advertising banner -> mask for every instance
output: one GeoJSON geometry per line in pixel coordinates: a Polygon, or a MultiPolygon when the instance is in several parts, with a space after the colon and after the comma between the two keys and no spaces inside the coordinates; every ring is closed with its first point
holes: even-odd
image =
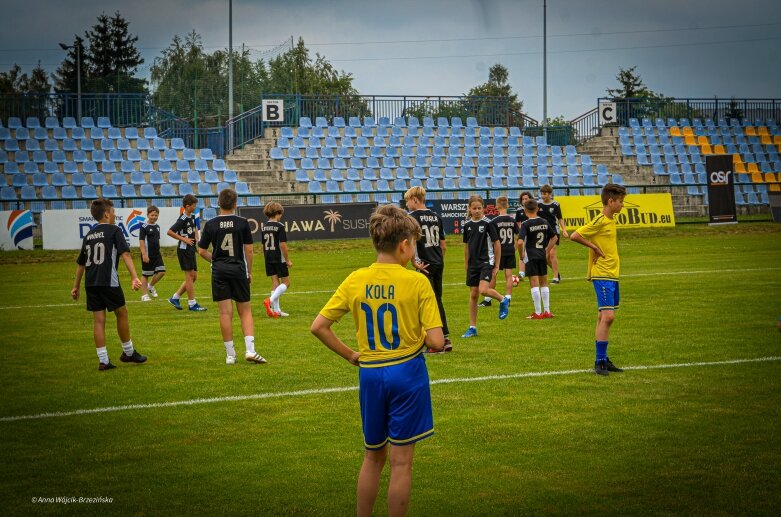
{"type": "MultiPolygon", "coordinates": [[[[630,194],[625,197],[623,210],[620,214],[616,215],[617,227],[624,228],[675,227],[675,222],[671,193],[660,193],[658,194],[630,194]]],[[[601,197],[597,195],[591,196],[573,196],[557,197],[556,199],[560,204],[563,217],[568,231],[575,230],[590,221],[602,212],[603,207],[601,197]]]]}
{"type": "MultiPolygon", "coordinates": [[[[44,249],[80,249],[84,237],[96,223],[87,208],[82,210],[46,210],[41,214],[42,222],[43,244],[44,249]]],[[[131,247],[137,247],[139,230],[146,221],[146,209],[134,208],[115,208],[116,219],[115,223],[122,231],[131,247]]],[[[182,208],[174,208],[162,207],[157,223],[161,230],[161,246],[175,246],[178,242],[165,234],[181,214],[182,208]]],[[[199,212],[196,212],[196,222],[200,223],[199,212]]]]}
{"type": "Polygon", "coordinates": [[[707,155],[706,160],[706,172],[708,180],[708,192],[710,224],[720,224],[737,223],[737,218],[734,186],[733,159],[732,155],[707,155]]]}
{"type": "Polygon", "coordinates": [[[28,210],[18,210],[14,211],[4,211],[0,212],[0,250],[5,251],[15,250],[19,249],[30,250],[34,248],[33,239],[33,227],[34,225],[32,212],[28,210]]]}
{"type": "MultiPolygon", "coordinates": [[[[369,238],[369,219],[377,205],[373,203],[356,203],[354,204],[294,205],[286,206],[281,222],[285,225],[288,240],[369,238]]],[[[261,238],[260,225],[267,220],[263,212],[263,207],[240,207],[237,214],[248,219],[255,242],[260,242],[261,238]]]]}
{"type": "MultiPolygon", "coordinates": [[[[618,226],[628,228],[655,227],[669,227],[675,225],[671,194],[633,194],[626,196],[622,213],[617,216],[618,226]]],[[[563,196],[554,198],[560,203],[564,220],[568,230],[576,229],[592,219],[601,212],[603,207],[600,196],[563,196]]],[[[426,206],[441,215],[445,232],[449,234],[460,234],[462,226],[468,216],[468,200],[427,200],[426,206]]],[[[499,214],[494,199],[485,199],[485,213],[490,219],[499,214]]],[[[518,199],[514,197],[509,199],[508,214],[513,215],[518,207],[518,199]]]]}

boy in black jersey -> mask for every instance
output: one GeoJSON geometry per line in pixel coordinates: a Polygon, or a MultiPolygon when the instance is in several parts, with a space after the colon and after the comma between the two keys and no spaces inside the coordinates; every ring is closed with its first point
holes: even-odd
{"type": "Polygon", "coordinates": [[[109,359],[106,347],[105,327],[106,311],[114,312],[117,320],[117,330],[122,344],[123,352],[120,358],[121,362],[142,363],[148,359],[134,349],[130,334],[128,314],[122,289],[119,283],[117,267],[120,259],[124,262],[132,277],[131,288],[137,291],[141,285],[130,256],[128,243],[119,227],[115,225],[115,215],[112,200],[101,198],[92,202],[90,211],[97,223],[85,236],[77,262],[77,269],[71,295],[74,300],[78,300],[81,280],[86,273],[85,288],[87,295],[86,308],[93,313],[93,331],[96,349],[99,360],[99,372],[115,368],[109,359]]]}
{"type": "Polygon", "coordinates": [[[546,257],[550,249],[555,246],[554,240],[555,232],[548,221],[538,215],[538,204],[536,200],[530,199],[525,203],[525,209],[527,220],[522,223],[519,231],[518,244],[519,250],[526,265],[526,273],[531,286],[531,292],[534,305],[534,312],[527,319],[537,319],[554,318],[550,311],[549,289],[547,283],[547,264],[546,257]]]}
{"type": "MultiPolygon", "coordinates": [[[[508,198],[504,196],[499,196],[496,201],[496,205],[499,215],[492,219],[492,223],[496,226],[500,244],[500,260],[499,271],[504,273],[505,287],[505,298],[511,299],[513,284],[512,277],[514,268],[516,267],[515,250],[515,242],[518,229],[515,222],[515,218],[507,214],[509,206],[508,198]]],[[[491,305],[491,298],[486,296],[483,301],[477,306],[484,307],[491,305]]],[[[499,277],[498,275],[493,277],[490,287],[494,289],[499,277]]]]}
{"type": "Polygon", "coordinates": [[[182,310],[180,303],[180,296],[186,292],[188,297],[188,307],[190,311],[206,311],[207,309],[198,304],[195,297],[194,284],[197,278],[196,245],[198,241],[198,230],[194,214],[197,207],[197,199],[193,194],[188,194],[183,197],[182,203],[184,212],[171,227],[167,232],[168,236],[180,241],[177,251],[177,255],[181,268],[185,273],[185,280],[168,301],[178,310],[182,310]]]}
{"type": "Polygon", "coordinates": [[[155,286],[165,274],[166,270],[160,250],[160,227],[156,223],[159,216],[159,208],[151,204],[147,209],[147,221],[142,227],[139,232],[139,243],[142,260],[142,296],[141,300],[145,302],[158,297],[155,286]]]}
{"type": "Polygon", "coordinates": [[[223,189],[218,195],[219,215],[209,220],[204,226],[198,246],[198,252],[201,257],[211,263],[213,301],[218,303],[220,315],[220,327],[226,351],[226,364],[233,365],[236,361],[232,327],[233,309],[232,300],[236,302],[246,349],[245,356],[246,361],[259,364],[267,361],[255,351],[254,336],[254,324],[251,311],[250,288],[253,257],[253,245],[252,234],[247,220],[234,214],[238,197],[234,189],[223,189]],[[207,251],[211,244],[212,252],[207,251]]]}
{"type": "Polygon", "coordinates": [[[480,294],[500,301],[499,312],[499,319],[505,319],[509,311],[509,300],[490,287],[491,280],[498,272],[501,249],[496,228],[488,218],[484,217],[484,201],[480,195],[472,195],[469,200],[469,211],[470,219],[462,227],[463,234],[465,267],[467,275],[466,285],[470,287],[470,304],[469,308],[470,326],[461,338],[469,338],[477,336],[477,301],[480,294]]]}
{"type": "Polygon", "coordinates": [[[558,202],[552,199],[553,190],[551,186],[546,184],[540,190],[542,199],[538,202],[539,208],[539,215],[548,221],[549,225],[554,229],[555,234],[554,245],[547,254],[547,261],[553,271],[553,284],[557,284],[561,281],[556,246],[560,245],[561,237],[568,238],[569,236],[563,218],[560,205],[558,202]]]}
{"type": "Polygon", "coordinates": [[[261,224],[262,242],[265,260],[266,275],[272,279],[272,291],[270,297],[264,300],[264,305],[268,317],[274,318],[290,316],[280,309],[279,299],[289,287],[289,270],[293,265],[288,256],[286,232],[285,227],[280,221],[284,212],[282,205],[276,202],[270,202],[264,208],[264,214],[268,218],[268,222],[261,224]]]}
{"type": "MultiPolygon", "coordinates": [[[[525,213],[525,203],[532,198],[532,193],[525,191],[519,195],[519,207],[516,211],[515,216],[516,227],[519,231],[521,223],[528,219],[525,213]]],[[[523,281],[525,274],[525,265],[523,261],[523,253],[516,240],[516,245],[518,248],[519,255],[518,268],[519,273],[518,274],[519,281],[523,281]]]]}
{"type": "MultiPolygon", "coordinates": [[[[421,234],[416,244],[416,250],[414,264],[417,270],[427,276],[434,292],[443,326],[445,341],[443,352],[451,352],[452,348],[442,297],[443,289],[444,256],[446,252],[446,244],[443,224],[440,216],[425,206],[426,192],[423,187],[416,186],[409,189],[404,195],[405,203],[410,215],[416,220],[421,228],[421,234]]],[[[440,352],[428,347],[428,353],[438,353],[440,352]]]]}

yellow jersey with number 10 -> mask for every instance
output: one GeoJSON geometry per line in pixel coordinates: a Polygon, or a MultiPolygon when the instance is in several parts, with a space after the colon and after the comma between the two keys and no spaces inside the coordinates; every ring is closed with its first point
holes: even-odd
{"type": "Polygon", "coordinates": [[[351,273],[342,283],[319,314],[332,321],[338,321],[348,312],[352,312],[360,355],[360,366],[366,368],[382,367],[402,363],[419,355],[424,349],[425,331],[442,326],[434,293],[428,280],[423,274],[409,270],[397,264],[374,264],[351,273]]]}

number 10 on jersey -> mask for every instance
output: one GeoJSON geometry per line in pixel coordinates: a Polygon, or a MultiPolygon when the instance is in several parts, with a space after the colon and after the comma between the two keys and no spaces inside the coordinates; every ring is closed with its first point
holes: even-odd
{"type": "Polygon", "coordinates": [[[366,318],[366,325],[367,339],[370,350],[376,350],[376,333],[375,329],[379,330],[379,338],[382,347],[388,350],[395,350],[400,345],[400,337],[398,331],[398,316],[396,307],[392,304],[388,303],[383,304],[377,309],[375,326],[375,315],[370,305],[362,302],[361,309],[364,313],[366,318]],[[386,326],[386,315],[390,314],[391,334],[392,341],[388,341],[386,326]]]}

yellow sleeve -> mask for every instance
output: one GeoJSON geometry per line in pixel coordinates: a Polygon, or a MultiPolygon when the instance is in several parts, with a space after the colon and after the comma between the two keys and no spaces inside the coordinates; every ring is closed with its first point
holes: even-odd
{"type": "Polygon", "coordinates": [[[350,312],[350,296],[352,280],[354,273],[351,273],[340,285],[330,299],[322,309],[319,314],[332,321],[339,321],[346,313],[350,312]]]}
{"type": "Polygon", "coordinates": [[[602,222],[605,218],[604,215],[600,214],[591,221],[586,224],[577,230],[577,233],[581,236],[586,239],[590,239],[595,235],[601,230],[602,222]]]}
{"type": "Polygon", "coordinates": [[[419,283],[419,288],[421,293],[419,299],[419,312],[421,325],[424,331],[426,331],[443,326],[439,312],[439,310],[435,295],[427,278],[423,277],[419,283]]]}

